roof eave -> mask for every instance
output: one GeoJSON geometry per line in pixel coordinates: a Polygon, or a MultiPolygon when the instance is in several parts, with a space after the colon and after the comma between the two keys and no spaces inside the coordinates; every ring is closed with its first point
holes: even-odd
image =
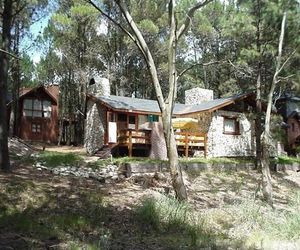
{"type": "Polygon", "coordinates": [[[97,102],[101,104],[107,108],[111,110],[116,112],[131,113],[148,114],[161,115],[161,112],[149,111],[142,110],[130,109],[121,109],[113,107],[104,101],[90,94],[86,94],[87,97],[91,99],[95,102],[97,102]]]}

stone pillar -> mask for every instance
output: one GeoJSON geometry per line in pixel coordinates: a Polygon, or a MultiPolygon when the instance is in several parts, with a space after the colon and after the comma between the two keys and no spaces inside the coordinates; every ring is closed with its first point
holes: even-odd
{"type": "Polygon", "coordinates": [[[152,159],[167,160],[167,149],[163,131],[163,126],[161,122],[154,122],[152,123],[151,140],[151,149],[149,157],[152,159]]]}
{"type": "Polygon", "coordinates": [[[185,104],[190,105],[194,105],[213,100],[213,90],[205,89],[197,87],[198,88],[195,88],[188,90],[185,91],[185,104]]]}
{"type": "MultiPolygon", "coordinates": [[[[87,153],[92,154],[101,148],[104,144],[104,137],[106,125],[106,112],[105,108],[91,100],[88,100],[87,105],[87,111],[85,129],[85,136],[84,145],[86,149],[87,153]]],[[[110,87],[108,79],[104,78],[95,78],[95,84],[90,85],[87,90],[87,94],[88,93],[96,97],[103,96],[110,96],[110,87]]]]}

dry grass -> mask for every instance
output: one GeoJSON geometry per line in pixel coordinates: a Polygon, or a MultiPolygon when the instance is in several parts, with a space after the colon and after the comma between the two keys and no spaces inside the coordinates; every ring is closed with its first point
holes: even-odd
{"type": "MultiPolygon", "coordinates": [[[[163,191],[162,183],[156,181],[154,186],[145,186],[142,181],[136,182],[132,179],[112,184],[102,184],[96,181],[82,178],[56,176],[47,171],[40,171],[33,169],[27,160],[20,165],[10,174],[0,174],[0,247],[9,246],[18,249],[43,249],[51,247],[58,249],[196,249],[203,247],[209,247],[217,249],[239,248],[250,249],[273,249],[276,244],[282,249],[297,249],[300,237],[300,173],[273,173],[274,198],[276,210],[272,210],[261,201],[261,193],[257,190],[260,174],[255,171],[204,171],[192,176],[184,176],[189,182],[188,187],[189,199],[188,203],[179,203],[171,197],[160,194],[157,190],[163,191]]],[[[54,154],[54,158],[60,160],[64,158],[62,153],[54,154]]],[[[53,153],[46,153],[47,159],[52,159],[53,153]]]]}

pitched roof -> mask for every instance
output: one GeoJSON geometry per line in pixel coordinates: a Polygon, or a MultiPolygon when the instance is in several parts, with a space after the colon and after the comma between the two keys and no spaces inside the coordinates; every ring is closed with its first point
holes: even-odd
{"type": "Polygon", "coordinates": [[[294,118],[298,120],[299,122],[300,120],[300,111],[298,110],[296,110],[292,112],[291,113],[288,117],[288,120],[290,118],[294,118]]]}
{"type": "Polygon", "coordinates": [[[19,98],[23,97],[28,94],[37,90],[41,88],[45,90],[45,91],[56,103],[58,102],[59,94],[59,87],[57,85],[53,85],[48,87],[44,87],[45,86],[41,86],[43,85],[32,88],[21,88],[20,91],[19,98]]]}
{"type": "MultiPolygon", "coordinates": [[[[157,100],[151,100],[135,98],[126,97],[110,95],[111,96],[95,96],[88,94],[88,97],[92,98],[94,101],[99,102],[111,109],[115,110],[124,111],[128,111],[140,113],[152,113],[157,114],[155,113],[161,114],[157,100]]],[[[188,105],[176,103],[174,108],[173,115],[186,115],[188,114],[209,111],[211,112],[233,103],[236,101],[243,99],[253,94],[252,92],[250,93],[236,95],[229,97],[217,99],[209,101],[196,105],[188,105]]]]}

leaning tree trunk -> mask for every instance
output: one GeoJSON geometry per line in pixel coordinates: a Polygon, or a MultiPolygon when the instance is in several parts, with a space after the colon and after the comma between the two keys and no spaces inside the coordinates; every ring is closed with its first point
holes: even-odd
{"type": "Polygon", "coordinates": [[[156,96],[162,115],[164,132],[169,160],[170,171],[174,189],[177,197],[180,200],[187,199],[187,195],[178,161],[178,157],[174,134],[172,126],[172,116],[174,104],[176,98],[177,88],[176,61],[176,48],[177,42],[187,31],[190,26],[192,17],[193,18],[195,11],[213,1],[211,0],[205,0],[201,2],[197,2],[187,11],[185,20],[177,31],[177,23],[175,19],[175,12],[176,0],[168,0],[170,35],[168,53],[169,88],[168,96],[165,101],[162,91],[155,63],[153,57],[143,36],[130,14],[124,1],[120,0],[115,0],[115,1],[124,17],[131,30],[130,32],[126,29],[118,22],[108,15],[91,0],[88,2],[93,5],[103,15],[111,21],[125,33],[135,43],[142,54],[147,64],[155,90],[156,96]]]}
{"type": "MultiPolygon", "coordinates": [[[[151,53],[140,31],[136,25],[123,1],[117,2],[127,22],[130,26],[135,35],[135,39],[131,34],[127,34],[135,40],[138,47],[142,53],[148,66],[156,94],[157,99],[162,115],[164,134],[166,142],[169,161],[169,168],[173,186],[177,199],[182,200],[187,200],[187,194],[179,164],[175,139],[171,121],[176,93],[176,70],[175,66],[176,42],[176,34],[175,15],[174,8],[172,8],[171,19],[171,26],[168,57],[169,63],[169,94],[166,101],[164,100],[157,72],[156,66],[151,53]]],[[[173,5],[170,7],[174,7],[174,3],[171,1],[169,2],[173,5]]]]}
{"type": "Polygon", "coordinates": [[[169,168],[172,181],[172,185],[174,189],[176,197],[179,200],[185,200],[188,198],[187,193],[182,176],[182,173],[180,165],[179,165],[177,148],[173,129],[169,121],[170,121],[171,117],[169,112],[164,113],[163,111],[162,118],[164,131],[165,141],[166,139],[167,154],[169,162],[169,168]]]}
{"type": "Polygon", "coordinates": [[[9,57],[8,53],[10,49],[10,44],[12,16],[12,0],[4,0],[4,8],[2,14],[2,42],[1,47],[2,51],[0,55],[0,165],[2,170],[6,171],[10,171],[10,164],[8,146],[8,126],[6,101],[7,97],[8,69],[9,71],[9,57]]]}
{"type": "Polygon", "coordinates": [[[275,72],[273,76],[271,87],[268,95],[268,99],[266,115],[265,120],[265,128],[262,137],[262,188],[264,197],[268,204],[273,207],[272,186],[270,170],[270,150],[272,146],[272,141],[270,131],[271,113],[273,102],[273,96],[276,86],[278,82],[278,76],[281,71],[286,63],[289,59],[289,58],[281,65],[282,51],[283,43],[285,27],[286,15],[286,11],[284,13],[281,25],[281,33],[279,38],[278,53],[276,60],[276,67],[275,72]]]}

